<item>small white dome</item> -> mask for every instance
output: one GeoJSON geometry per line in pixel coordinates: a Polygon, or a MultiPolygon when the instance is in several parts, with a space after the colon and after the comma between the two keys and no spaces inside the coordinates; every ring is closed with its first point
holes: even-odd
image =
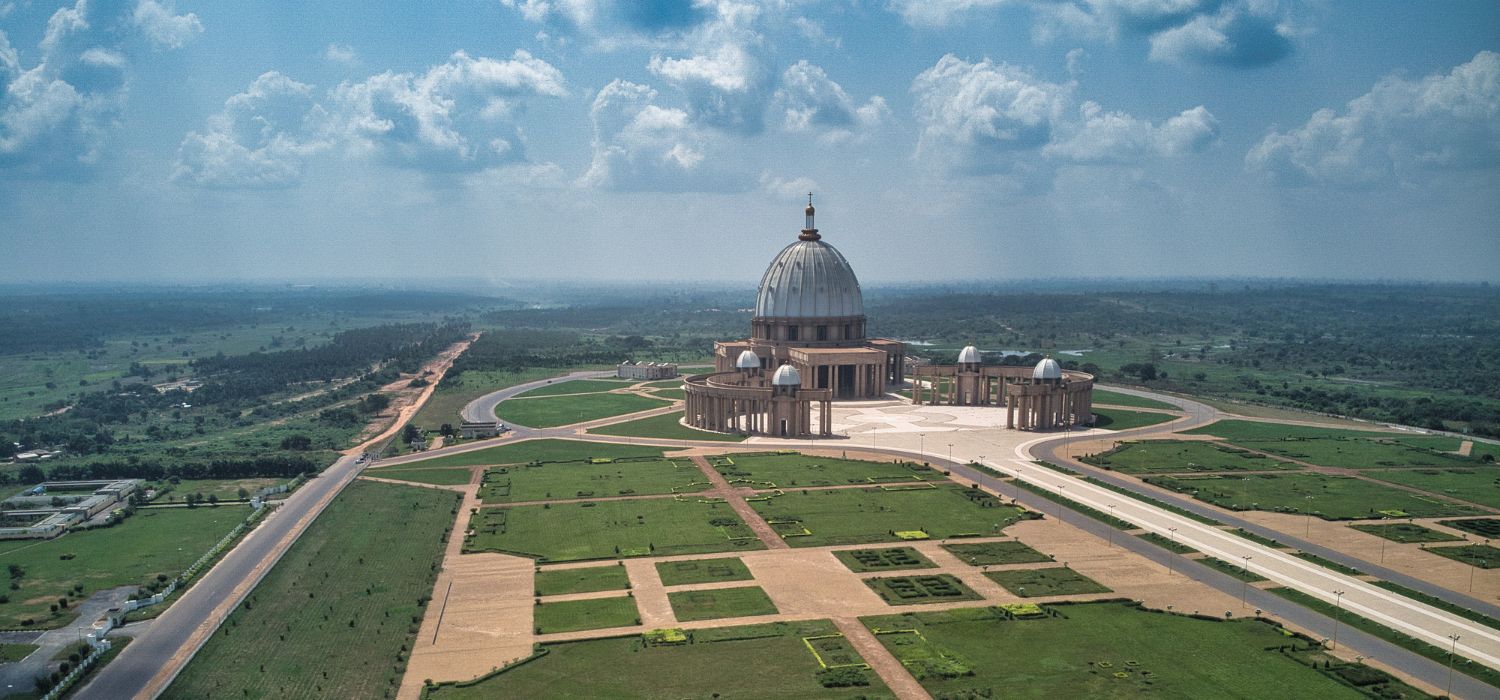
{"type": "Polygon", "coordinates": [[[736,363],[737,369],[758,369],[761,365],[759,357],[755,352],[750,350],[744,350],[738,357],[736,363]]]}
{"type": "Polygon", "coordinates": [[[1052,358],[1046,357],[1037,364],[1034,368],[1032,376],[1033,380],[1043,380],[1060,379],[1062,376],[1062,370],[1059,364],[1052,358]]]}
{"type": "Polygon", "coordinates": [[[773,386],[800,386],[802,382],[800,374],[796,368],[790,364],[785,364],[778,368],[774,374],[772,380],[773,386]]]}
{"type": "Polygon", "coordinates": [[[964,347],[960,352],[958,356],[958,363],[963,364],[978,364],[982,362],[981,354],[975,346],[970,345],[964,347]]]}

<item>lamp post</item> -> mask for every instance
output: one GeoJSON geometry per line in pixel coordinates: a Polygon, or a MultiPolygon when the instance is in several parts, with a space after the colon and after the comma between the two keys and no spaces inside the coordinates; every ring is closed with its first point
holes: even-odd
{"type": "MultiPolygon", "coordinates": [[[[1113,533],[1116,528],[1112,526],[1107,528],[1109,533],[1109,546],[1113,548],[1113,533]]],[[[1112,518],[1116,508],[1116,504],[1108,504],[1107,506],[1112,518]]]]}
{"type": "Polygon", "coordinates": [[[1248,563],[1253,558],[1249,554],[1242,557],[1244,563],[1242,570],[1242,590],[1241,597],[1242,609],[1246,607],[1246,599],[1248,583],[1248,563]]]}
{"type": "Polygon", "coordinates": [[[953,443],[947,443],[948,451],[948,461],[951,463],[953,460],[952,453],[953,443]]]}
{"type": "Polygon", "coordinates": [[[1446,697],[1452,697],[1451,691],[1453,676],[1454,663],[1456,652],[1456,643],[1462,637],[1456,633],[1448,636],[1452,643],[1450,647],[1450,652],[1448,660],[1448,675],[1445,693],[1446,697]]]}
{"type": "Polygon", "coordinates": [[[925,462],[925,433],[919,433],[919,451],[923,456],[925,462]]]}
{"type": "MultiPolygon", "coordinates": [[[[1173,566],[1173,560],[1175,555],[1175,551],[1169,551],[1168,560],[1169,576],[1175,573],[1173,566]]],[[[1175,550],[1175,533],[1178,528],[1174,527],[1168,527],[1169,539],[1173,545],[1172,550],[1175,550]]]]}
{"type": "Polygon", "coordinates": [[[1333,591],[1336,597],[1336,609],[1335,626],[1332,639],[1332,651],[1337,649],[1338,634],[1341,621],[1341,599],[1345,592],[1340,590],[1333,591]]]}
{"type": "Polygon", "coordinates": [[[1060,523],[1064,522],[1064,499],[1063,492],[1065,485],[1060,484],[1057,486],[1059,498],[1058,503],[1059,510],[1058,517],[1060,523]]]}
{"type": "MultiPolygon", "coordinates": [[[[1312,514],[1312,509],[1310,503],[1309,504],[1306,512],[1305,527],[1305,539],[1310,537],[1310,525],[1312,514]]],[[[1305,497],[1306,500],[1311,501],[1316,497],[1310,495],[1305,497]]]]}

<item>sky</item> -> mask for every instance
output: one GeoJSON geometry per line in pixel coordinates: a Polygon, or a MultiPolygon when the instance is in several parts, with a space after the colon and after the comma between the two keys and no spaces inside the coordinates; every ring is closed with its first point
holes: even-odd
{"type": "Polygon", "coordinates": [[[670,287],[674,281],[755,282],[767,262],[799,231],[808,191],[814,192],[818,227],[868,284],[1057,278],[1270,277],[1367,280],[1500,281],[1500,2],[1216,0],[480,0],[382,1],[0,0],[0,282],[333,280],[378,283],[464,280],[503,286],[530,279],[635,281],[670,287]]]}

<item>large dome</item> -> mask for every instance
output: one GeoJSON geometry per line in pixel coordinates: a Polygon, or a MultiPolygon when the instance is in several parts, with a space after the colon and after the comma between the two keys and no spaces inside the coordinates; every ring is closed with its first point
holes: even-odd
{"type": "Polygon", "coordinates": [[[760,283],[754,315],[758,317],[791,318],[863,316],[862,294],[857,279],[848,262],[836,248],[820,240],[797,240],[782,250],[770,264],[760,283]]]}

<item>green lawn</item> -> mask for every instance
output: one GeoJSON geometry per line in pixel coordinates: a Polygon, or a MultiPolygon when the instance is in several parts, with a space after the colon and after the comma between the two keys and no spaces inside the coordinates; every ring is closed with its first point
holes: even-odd
{"type": "Polygon", "coordinates": [[[620,564],[613,565],[581,568],[542,570],[537,572],[535,580],[535,593],[539,596],[545,596],[582,593],[611,590],[624,590],[631,586],[624,566],[620,564]]]}
{"type": "Polygon", "coordinates": [[[536,505],[481,509],[471,524],[474,534],[465,542],[465,552],[493,551],[508,552],[552,562],[654,555],[658,556],[763,549],[763,545],[729,506],[663,499],[605,501],[579,504],[536,505]]]}
{"type": "Polygon", "coordinates": [[[741,435],[718,433],[687,427],[681,424],[681,415],[677,413],[670,413],[591,429],[587,432],[594,434],[617,436],[682,440],[698,440],[728,442],[741,442],[747,438],[741,435]]]}
{"type": "Polygon", "coordinates": [[[1078,594],[1101,593],[1109,592],[1109,589],[1067,567],[1054,567],[1039,569],[1019,569],[985,572],[986,576],[1000,585],[1013,594],[1023,598],[1078,594]]]}
{"type": "Polygon", "coordinates": [[[655,567],[663,586],[671,586],[743,580],[752,580],[752,574],[739,558],[728,557],[724,558],[658,562],[655,567]]]}
{"type": "Polygon", "coordinates": [[[1408,492],[1351,477],[1309,473],[1291,473],[1238,476],[1171,477],[1149,477],[1146,482],[1190,495],[1196,499],[1233,510],[1261,510],[1281,512],[1310,512],[1328,520],[1359,519],[1382,517],[1436,517],[1480,514],[1477,509],[1408,492]]]}
{"type": "Polygon", "coordinates": [[[437,485],[465,485],[470,482],[472,475],[469,469],[457,468],[422,468],[418,469],[387,469],[366,471],[367,476],[437,485]]]}
{"type": "Polygon", "coordinates": [[[24,659],[39,648],[37,645],[29,644],[18,644],[4,643],[0,645],[0,663],[12,662],[24,659]]]}
{"type": "Polygon", "coordinates": [[[752,698],[768,700],[801,700],[808,698],[887,700],[893,697],[874,673],[862,672],[863,687],[825,688],[818,680],[823,669],[802,639],[836,634],[833,624],[823,621],[736,626],[694,631],[687,643],[672,645],[647,645],[639,636],[550,644],[541,647],[546,653],[536,660],[513,666],[478,682],[464,686],[444,685],[429,693],[431,700],[487,700],[495,698],[547,698],[551,700],[595,700],[599,698],[638,698],[644,700],[680,700],[686,698],[752,698]]]}
{"type": "Polygon", "coordinates": [[[1052,558],[1018,541],[1000,541],[998,542],[943,544],[943,548],[964,562],[976,566],[998,565],[1049,562],[1052,558]]]}
{"type": "Polygon", "coordinates": [[[675,618],[682,622],[699,620],[746,617],[775,614],[780,611],[758,585],[732,588],[678,591],[667,593],[675,618]]]}
{"type": "Polygon", "coordinates": [[[854,573],[861,573],[899,570],[935,568],[938,566],[920,552],[910,547],[896,547],[894,548],[842,550],[833,552],[834,556],[854,573]]]}
{"type": "Polygon", "coordinates": [[[1473,566],[1486,570],[1500,568],[1500,549],[1489,545],[1481,544],[1473,544],[1461,546],[1427,547],[1425,551],[1440,555],[1473,566]]]}
{"type": "Polygon", "coordinates": [[[957,578],[949,574],[869,578],[864,582],[890,605],[909,605],[960,601],[981,599],[982,597],[957,578]]]}
{"type": "Polygon", "coordinates": [[[1113,450],[1083,458],[1085,462],[1108,469],[1131,474],[1232,471],[1253,471],[1302,468],[1297,465],[1272,459],[1230,447],[1205,442],[1164,440],[1154,441],[1128,442],[1113,450]]]}
{"type": "Polygon", "coordinates": [[[1440,524],[1478,535],[1483,538],[1500,539],[1500,518],[1489,517],[1458,520],[1450,520],[1440,521],[1440,524]]]}
{"type": "Polygon", "coordinates": [[[1400,437],[1401,433],[1374,431],[1343,430],[1335,428],[1258,421],[1222,420],[1209,425],[1185,431],[1184,434],[1212,435],[1234,442],[1243,440],[1256,441],[1311,438],[1352,438],[1365,437],[1388,438],[1400,437]]]}
{"type": "Polygon", "coordinates": [[[1234,564],[1212,557],[1208,557],[1197,560],[1199,563],[1227,574],[1237,579],[1248,582],[1258,582],[1267,580],[1266,578],[1248,570],[1244,563],[1234,564]]]}
{"type": "Polygon", "coordinates": [[[1418,543],[1456,541],[1463,538],[1410,523],[1394,523],[1392,524],[1356,524],[1349,526],[1354,529],[1381,537],[1393,541],[1403,543],[1418,543]]]}
{"type": "MultiPolygon", "coordinates": [[[[1317,698],[1329,700],[1360,700],[1367,696],[1277,649],[1296,642],[1271,624],[1253,620],[1216,621],[1142,610],[1130,604],[1111,602],[1048,607],[1060,614],[1007,621],[992,608],[862,618],[867,627],[882,632],[877,638],[908,667],[932,696],[951,698],[1005,697],[1010,698],[1317,698]]],[[[1325,657],[1316,653],[1309,660],[1321,661],[1325,657]]]]}
{"type": "Polygon", "coordinates": [[[49,607],[61,598],[68,598],[70,606],[100,590],[121,586],[144,584],[160,575],[169,579],[177,576],[251,513],[248,507],[240,505],[142,509],[114,527],[69,533],[52,540],[9,540],[0,542],[0,566],[15,565],[24,570],[19,589],[3,590],[9,601],[0,604],[0,629],[59,627],[73,618],[71,608],[53,614],[49,607]]]}
{"type": "Polygon", "coordinates": [[[567,381],[558,381],[517,394],[517,397],[528,397],[551,396],[567,394],[606,392],[627,387],[635,382],[630,381],[603,379],[580,379],[567,381]]]}
{"type": "Polygon", "coordinates": [[[1178,406],[1157,400],[1120,393],[1103,389],[1094,388],[1092,392],[1092,403],[1101,404],[1169,410],[1180,410],[1178,406]]]}
{"type": "Polygon", "coordinates": [[[1485,467],[1453,469],[1385,470],[1369,471],[1366,475],[1376,479],[1418,488],[1428,492],[1477,503],[1500,509],[1500,467],[1489,466],[1485,467]]]}
{"type": "Polygon", "coordinates": [[[1397,443],[1363,438],[1340,439],[1336,438],[1308,438],[1304,439],[1255,441],[1249,440],[1236,440],[1233,444],[1323,466],[1363,469],[1414,468],[1418,467],[1441,468],[1479,467],[1481,463],[1478,459],[1445,454],[1397,443]]]}
{"type": "Polygon", "coordinates": [[[1096,418],[1093,427],[1114,430],[1125,430],[1155,425],[1175,420],[1179,416],[1171,414],[1131,411],[1119,409],[1103,409],[1095,407],[1092,411],[1096,418]]]}
{"type": "Polygon", "coordinates": [[[560,462],[606,458],[660,456],[668,448],[597,443],[576,440],[540,439],[508,444],[459,454],[443,456],[387,467],[376,467],[368,471],[371,475],[378,475],[385,469],[407,469],[417,467],[444,467],[519,464],[538,462],[560,462]]]}
{"type": "Polygon", "coordinates": [[[382,697],[398,688],[404,667],[404,650],[411,645],[443,555],[444,531],[451,526],[459,495],[438,490],[356,481],[334,500],[204,646],[161,697],[169,699],[192,698],[382,697]]]}
{"type": "Polygon", "coordinates": [[[667,406],[668,402],[630,394],[595,393],[581,395],[531,399],[515,399],[502,402],[497,408],[496,413],[501,420],[517,425],[538,428],[547,428],[584,422],[667,406]]]}
{"type": "Polygon", "coordinates": [[[933,539],[967,535],[997,535],[1004,527],[1030,515],[1021,508],[1001,505],[999,500],[982,492],[951,485],[928,489],[886,490],[880,487],[813,491],[791,491],[779,496],[750,503],[793,547],[889,542],[902,540],[894,533],[921,531],[933,539]]]}
{"type": "Polygon", "coordinates": [[[174,484],[169,481],[159,482],[148,482],[146,489],[171,489],[169,493],[158,502],[183,501],[187,495],[201,493],[204,497],[215,496],[220,500],[240,500],[239,490],[244,489],[251,497],[260,489],[276,485],[288,480],[272,478],[249,478],[245,479],[210,480],[197,480],[183,479],[174,484]]]}
{"type": "Polygon", "coordinates": [[[797,454],[752,453],[722,455],[709,458],[710,464],[728,479],[773,483],[781,487],[842,485],[860,483],[887,483],[922,480],[940,481],[945,478],[940,472],[913,462],[855,460],[797,454]]]}
{"type": "Polygon", "coordinates": [[[631,626],[641,624],[634,597],[620,596],[557,602],[545,602],[535,607],[534,622],[537,634],[544,634],[631,626]]]}
{"type": "Polygon", "coordinates": [[[661,459],[596,464],[584,462],[550,463],[494,468],[485,473],[479,494],[484,503],[500,503],[563,499],[698,492],[711,487],[707,477],[689,460],[670,461],[661,459]]]}
{"type": "Polygon", "coordinates": [[[670,389],[659,389],[652,392],[652,395],[665,399],[678,400],[685,400],[685,390],[678,388],[672,388],[670,389]]]}
{"type": "Polygon", "coordinates": [[[556,376],[571,370],[555,368],[532,368],[516,372],[470,369],[457,374],[450,372],[410,422],[425,429],[435,430],[445,422],[456,426],[462,422],[461,411],[466,404],[483,395],[520,384],[556,376]]]}

